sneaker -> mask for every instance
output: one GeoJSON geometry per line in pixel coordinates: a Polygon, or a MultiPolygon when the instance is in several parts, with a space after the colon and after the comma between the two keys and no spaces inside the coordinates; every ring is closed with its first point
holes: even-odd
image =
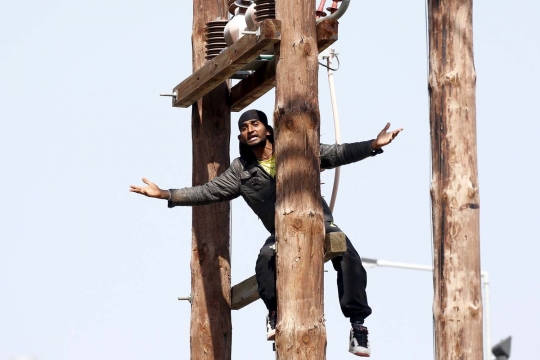
{"type": "Polygon", "coordinates": [[[353,324],[350,332],[349,347],[349,352],[355,355],[362,357],[370,357],[370,348],[368,338],[368,329],[362,325],[358,324],[353,324]]]}
{"type": "Polygon", "coordinates": [[[267,317],[266,316],[267,336],[267,340],[270,341],[274,341],[275,339],[275,331],[277,316],[277,312],[275,311],[270,311],[267,317]]]}

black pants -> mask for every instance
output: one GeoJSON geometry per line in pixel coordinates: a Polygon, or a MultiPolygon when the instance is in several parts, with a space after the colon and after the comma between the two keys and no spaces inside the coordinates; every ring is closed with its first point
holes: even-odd
{"type": "MultiPolygon", "coordinates": [[[[346,236],[347,251],[342,255],[331,260],[337,273],[337,280],[338,292],[341,309],[345,317],[350,318],[351,322],[358,321],[363,322],[365,318],[371,314],[371,309],[368,304],[366,292],[367,276],[359,255],[348,238],[346,236]]],[[[271,247],[275,242],[275,236],[271,235],[266,241],[259,254],[256,265],[256,276],[258,284],[258,291],[261,298],[264,302],[269,311],[277,310],[276,277],[275,252],[271,247]]],[[[325,229],[326,233],[337,232],[342,231],[336,226],[329,222],[325,222],[325,229]]]]}

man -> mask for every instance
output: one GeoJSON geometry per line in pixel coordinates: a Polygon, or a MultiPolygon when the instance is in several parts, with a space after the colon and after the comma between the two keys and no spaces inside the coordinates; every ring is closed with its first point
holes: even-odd
{"type": "MultiPolygon", "coordinates": [[[[273,130],[263,112],[256,110],[249,110],[242,114],[238,123],[240,134],[238,138],[240,142],[240,157],[235,159],[224,173],[205,184],[188,188],[163,190],[143,177],[144,187],[131,185],[130,191],[156,198],[167,199],[169,207],[201,205],[231,200],[241,195],[271,234],[260,251],[256,265],[256,273],[259,295],[268,308],[267,327],[267,338],[272,341],[275,337],[275,328],[277,317],[277,302],[274,246],[276,185],[275,181],[276,167],[275,163],[273,130]]],[[[371,313],[365,290],[367,279],[360,257],[347,237],[347,251],[342,255],[331,260],[337,273],[338,292],[342,313],[351,320],[349,351],[357,356],[370,357],[370,352],[367,328],[363,325],[364,321],[371,313]]],[[[357,143],[334,145],[320,144],[320,169],[329,169],[365,159],[383,152],[381,148],[389,144],[403,129],[387,132],[390,126],[389,122],[375,139],[357,143]]],[[[333,216],[325,200],[321,199],[323,209],[326,233],[341,231],[333,222],[333,216]]]]}

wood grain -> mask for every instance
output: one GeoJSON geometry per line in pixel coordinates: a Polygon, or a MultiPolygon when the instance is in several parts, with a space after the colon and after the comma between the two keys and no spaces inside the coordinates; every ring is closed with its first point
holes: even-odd
{"type": "Polygon", "coordinates": [[[481,291],[479,219],[479,195],[477,161],[475,85],[476,81],[473,55],[472,0],[428,0],[429,20],[429,78],[432,163],[432,183],[431,187],[434,253],[434,299],[435,351],[437,360],[478,360],[483,358],[482,296],[481,291]]]}
{"type": "Polygon", "coordinates": [[[277,252],[276,257],[278,308],[278,322],[276,328],[276,350],[278,358],[284,360],[322,360],[326,358],[326,330],[324,316],[323,260],[324,256],[324,228],[320,189],[319,149],[320,137],[320,118],[318,98],[318,75],[319,69],[317,36],[315,22],[315,0],[300,1],[276,0],[276,16],[283,23],[281,41],[276,52],[276,105],[274,113],[276,168],[276,236],[277,252]]]}
{"type": "MultiPolygon", "coordinates": [[[[192,208],[191,279],[191,291],[192,297],[190,335],[191,360],[230,360],[232,331],[231,320],[230,297],[229,202],[192,208]]],[[[213,90],[199,100],[192,106],[193,174],[192,182],[194,186],[203,184],[224,172],[230,164],[229,154],[230,130],[229,85],[221,80],[213,90]]],[[[194,0],[193,33],[192,37],[193,53],[193,71],[196,72],[206,63],[204,49],[204,28],[207,22],[227,15],[227,0],[208,1],[204,0],[194,0]]]]}

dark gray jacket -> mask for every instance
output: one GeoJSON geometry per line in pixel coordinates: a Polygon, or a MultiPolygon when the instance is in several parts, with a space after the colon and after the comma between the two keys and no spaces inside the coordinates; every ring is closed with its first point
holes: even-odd
{"type": "MultiPolygon", "coordinates": [[[[241,195],[251,208],[259,217],[269,232],[273,233],[275,228],[275,217],[276,185],[275,179],[271,176],[255,161],[248,163],[242,158],[236,158],[224,173],[205,184],[193,187],[178,189],[170,189],[171,195],[168,205],[169,207],[180,206],[195,206],[231,200],[241,195]]],[[[373,152],[370,146],[373,140],[348,144],[320,145],[320,169],[330,169],[358,161],[383,152],[381,148],[373,152]]],[[[325,221],[333,221],[332,214],[326,202],[322,199],[325,221]]]]}

